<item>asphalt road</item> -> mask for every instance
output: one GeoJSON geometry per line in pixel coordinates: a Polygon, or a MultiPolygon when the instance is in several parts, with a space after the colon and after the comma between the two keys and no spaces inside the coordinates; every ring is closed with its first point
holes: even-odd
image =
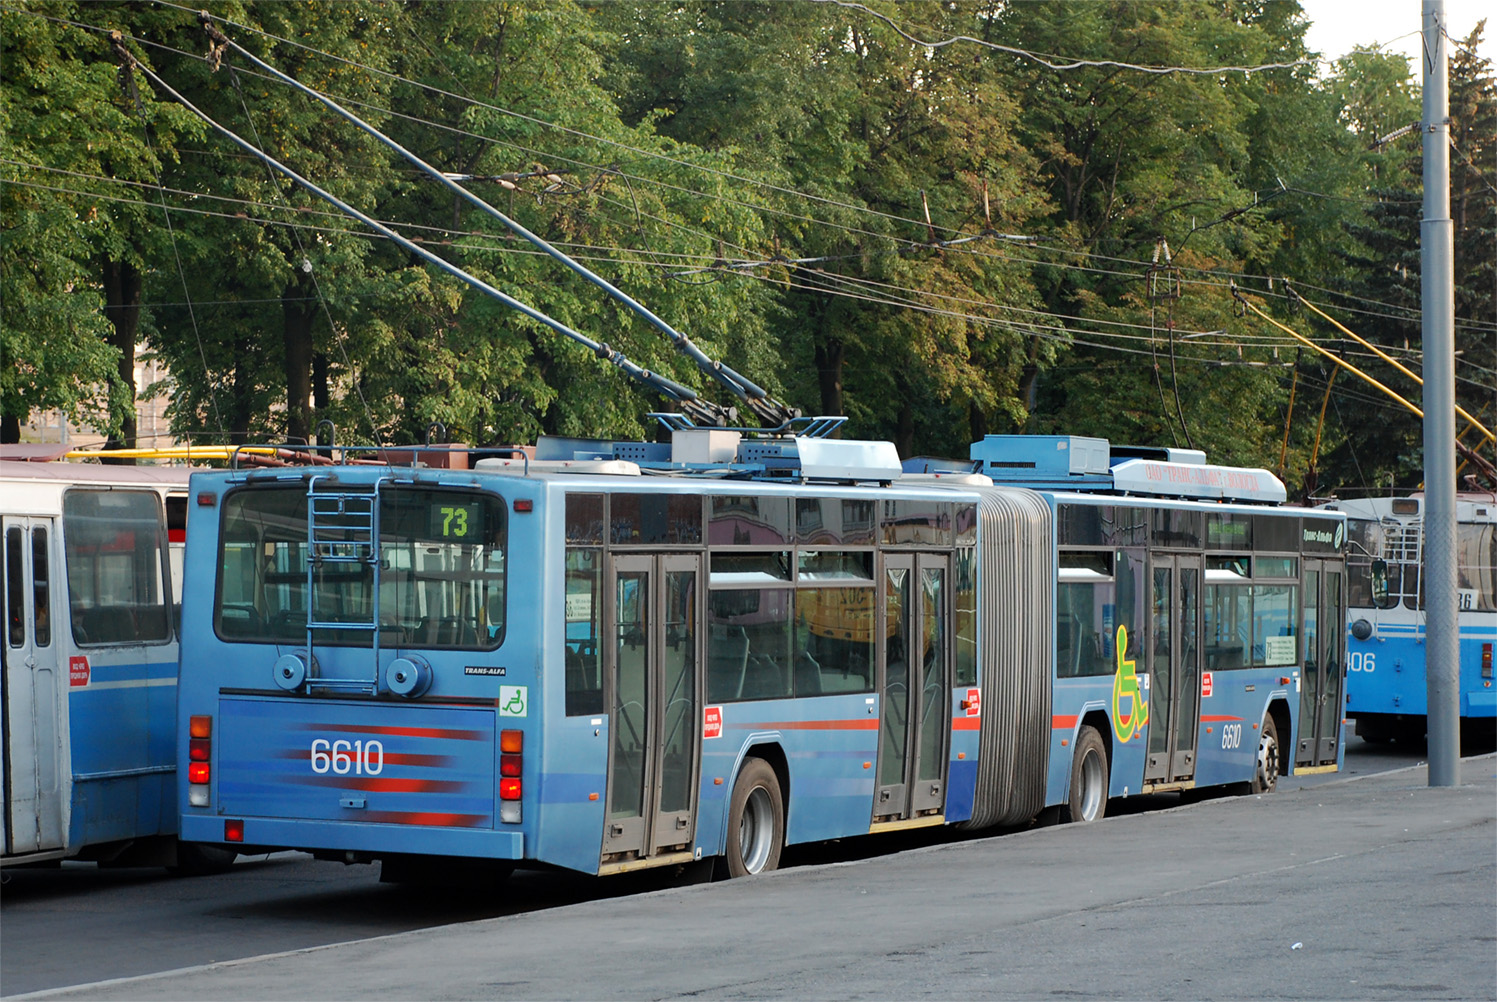
{"type": "MultiPolygon", "coordinates": [[[[1324,791],[1335,796],[1345,812],[1357,813],[1366,799],[1388,799],[1362,782],[1417,759],[1417,753],[1353,743],[1343,775],[1282,780],[1280,793],[1268,798],[1227,798],[1172,811],[1179,798],[1136,798],[1111,804],[1110,819],[1095,829],[1124,834],[1121,845],[1093,850],[1077,843],[1079,827],[1037,830],[993,839],[943,833],[897,839],[864,839],[800,850],[786,862],[800,864],[774,879],[771,901],[743,904],[761,917],[759,935],[779,929],[779,915],[817,915],[822,893],[859,868],[857,882],[883,885],[874,901],[856,900],[838,921],[855,924],[888,910],[889,918],[879,920],[868,971],[883,969],[901,955],[898,928],[909,923],[914,956],[938,958],[994,976],[993,949],[977,943],[971,954],[988,960],[961,962],[906,911],[921,906],[920,886],[928,879],[933,898],[948,902],[930,923],[960,941],[960,931],[990,927],[993,920],[957,878],[951,883],[952,858],[911,885],[882,875],[944,853],[983,858],[983,881],[1003,873],[1003,936],[1004,976],[1042,978],[1053,969],[1093,969],[1095,957],[1110,956],[1089,944],[1075,944],[1077,957],[1054,958],[1056,930],[1014,920],[1035,910],[1016,889],[1037,878],[1044,886],[1031,889],[1040,903],[1054,896],[1072,902],[1063,912],[1090,929],[1120,944],[1111,959],[1121,971],[1137,965],[1128,953],[1178,950],[1192,972],[1161,982],[1157,970],[1136,992],[1118,988],[1106,965],[1095,967],[1097,986],[1066,989],[1061,994],[1173,997],[1497,997],[1497,882],[1492,877],[1494,800],[1491,795],[1492,756],[1464,762],[1465,783],[1486,782],[1485,800],[1460,838],[1443,845],[1443,863],[1421,847],[1431,833],[1409,839],[1383,818],[1372,823],[1382,839],[1370,847],[1341,846],[1345,838],[1304,821],[1301,802],[1324,791]],[[1284,985],[1256,990],[1230,979],[1221,958],[1243,953],[1236,943],[1255,901],[1285,901],[1279,921],[1291,917],[1334,930],[1346,957],[1358,958],[1368,931],[1351,929],[1366,920],[1370,906],[1406,873],[1438,867],[1418,890],[1444,899],[1453,873],[1469,876],[1448,889],[1470,895],[1467,919],[1450,933],[1485,959],[1485,981],[1479,971],[1441,980],[1386,977],[1377,984],[1407,986],[1402,995],[1390,988],[1361,991],[1348,971],[1338,991],[1304,994],[1284,985]],[[1126,899],[1102,895],[1096,915],[1074,896],[1098,893],[1088,880],[1060,880],[1056,875],[1096,865],[1100,851],[1110,867],[1153,874],[1136,887],[1137,876],[1113,883],[1142,892],[1126,899]],[[1241,873],[1237,853],[1224,856],[1219,847],[1250,844],[1254,854],[1292,843],[1283,865],[1241,873]],[[1281,812],[1298,816],[1307,844],[1300,850],[1274,817],[1281,812]],[[1180,833],[1176,819],[1217,819],[1205,832],[1180,833]],[[1173,857],[1190,864],[1154,873],[1160,859],[1173,857]],[[1224,941],[1204,948],[1216,923],[1223,923],[1224,941]],[[1337,887],[1322,895],[1313,889],[1335,873],[1337,887]],[[1142,925],[1132,912],[1162,910],[1142,925]],[[1213,860],[1203,874],[1194,869],[1197,857],[1213,860]],[[1215,878],[1210,868],[1223,860],[1234,861],[1215,878]],[[1264,881],[1262,891],[1249,891],[1250,877],[1264,881]],[[1351,887],[1368,898],[1342,900],[1351,887]],[[1139,807],[1162,808],[1164,813],[1134,814],[1139,807]]],[[[497,897],[479,888],[417,890],[379,885],[375,868],[318,863],[295,853],[240,861],[228,875],[177,881],[150,870],[104,870],[76,863],[52,870],[7,871],[0,901],[0,992],[9,995],[222,962],[449,925],[417,936],[469,940],[475,931],[507,922],[500,940],[508,941],[517,928],[531,929],[542,916],[532,916],[517,927],[505,916],[545,909],[543,925],[572,949],[645,934],[659,898],[697,915],[702,929],[741,908],[733,900],[755,881],[682,890],[674,874],[650,873],[601,881],[563,874],[518,873],[497,897]]],[[[725,981],[692,987],[652,973],[639,985],[609,983],[607,969],[559,983],[533,978],[501,990],[501,982],[474,984],[453,992],[395,987],[382,991],[356,981],[296,981],[309,975],[299,969],[291,983],[271,982],[200,995],[202,984],[171,995],[173,981],[128,982],[112,990],[95,984],[78,997],[231,997],[340,998],[371,993],[385,997],[462,997],[511,994],[526,997],[653,997],[697,991],[738,998],[725,981]]],[[[900,978],[898,966],[877,976],[850,973],[826,962],[803,967],[811,981],[791,985],[744,970],[747,995],[808,994],[813,997],[852,997],[859,992],[840,990],[844,983],[864,985],[863,993],[886,998],[918,987],[900,978]]],[[[1373,779],[1380,791],[1391,788],[1397,808],[1422,800],[1423,773],[1418,768],[1373,779]]],[[[1427,906],[1415,894],[1387,911],[1393,926],[1425,925],[1427,906]]],[[[1025,981],[984,981],[975,974],[966,989],[974,995],[1026,996],[1025,981]]],[[[944,985],[950,968],[938,965],[928,986],[944,985]]],[[[718,960],[696,960],[697,977],[705,977],[718,960]]],[[[1266,956],[1278,953],[1280,935],[1261,943],[1266,956]]],[[[250,960],[247,966],[211,967],[212,971],[242,971],[267,962],[250,960]]],[[[660,948],[670,947],[674,934],[660,934],[660,948]]],[[[846,932],[831,928],[831,939],[840,943],[846,932]]],[[[814,941],[818,930],[806,927],[800,933],[814,941]]],[[[1371,930],[1384,938],[1389,922],[1371,930]]],[[[581,958],[568,956],[565,966],[571,970],[581,958]]],[[[1432,798],[1452,791],[1423,791],[1432,798]]]]}

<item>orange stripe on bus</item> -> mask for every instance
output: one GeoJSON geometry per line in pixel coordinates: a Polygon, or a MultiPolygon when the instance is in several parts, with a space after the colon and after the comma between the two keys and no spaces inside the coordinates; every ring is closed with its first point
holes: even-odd
{"type": "Polygon", "coordinates": [[[1060,729],[1069,730],[1073,729],[1078,719],[1078,715],[1052,715],[1052,729],[1060,729]]]}
{"type": "Polygon", "coordinates": [[[795,730],[878,730],[878,721],[872,717],[846,720],[781,721],[777,722],[734,723],[727,725],[734,729],[761,730],[768,729],[795,730]]]}
{"type": "Polygon", "coordinates": [[[980,730],[980,717],[972,717],[963,716],[952,718],[952,731],[959,731],[980,730]]]}
{"type": "Polygon", "coordinates": [[[1204,723],[1241,721],[1245,719],[1237,716],[1227,715],[1202,715],[1199,720],[1204,723]]]}

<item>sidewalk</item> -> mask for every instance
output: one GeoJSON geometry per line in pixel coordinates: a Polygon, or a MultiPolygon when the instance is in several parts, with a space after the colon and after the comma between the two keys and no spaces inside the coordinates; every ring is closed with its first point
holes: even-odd
{"type": "Polygon", "coordinates": [[[1187,807],[951,844],[849,863],[803,867],[751,879],[695,886],[25,996],[52,999],[523,999],[794,998],[1497,999],[1497,755],[1462,760],[1463,787],[1429,789],[1425,767],[1331,782],[1311,789],[1215,800],[1187,807]]]}

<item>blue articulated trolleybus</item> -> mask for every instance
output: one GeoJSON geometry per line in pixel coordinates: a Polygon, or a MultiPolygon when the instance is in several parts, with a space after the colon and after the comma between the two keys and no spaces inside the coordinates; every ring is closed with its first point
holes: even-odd
{"type": "Polygon", "coordinates": [[[0,682],[0,842],[0,865],[29,865],[74,858],[119,865],[162,864],[188,870],[212,870],[232,863],[232,853],[176,843],[175,706],[178,647],[174,612],[179,595],[188,477],[186,468],[106,466],[58,461],[66,446],[0,446],[0,511],[6,626],[0,682]]]}
{"type": "Polygon", "coordinates": [[[179,792],[183,838],[399,864],[458,857],[604,873],[714,858],[733,876],[775,868],[783,845],[929,825],[1017,824],[1051,809],[1077,821],[1101,818],[1110,796],[1235,784],[1267,791],[1281,774],[1336,769],[1342,752],[1344,515],[1282,507],[1283,487],[1267,472],[1210,467],[1199,453],[1111,450],[1101,439],[990,437],[973,446],[971,462],[900,462],[891,444],[818,437],[837,422],[818,418],[781,437],[677,427],[670,444],[543,439],[530,454],[407,453],[415,465],[358,464],[199,473],[192,477],[179,703],[179,792]]]}
{"type": "MultiPolygon", "coordinates": [[[[1327,506],[1348,514],[1349,619],[1347,709],[1359,737],[1377,743],[1393,740],[1423,741],[1426,733],[1427,701],[1424,595],[1421,580],[1423,557],[1423,499],[1422,495],[1342,500],[1327,506]]],[[[1459,715],[1463,738],[1489,742],[1497,731],[1497,691],[1494,687],[1493,647],[1497,640],[1497,496],[1489,492],[1464,492],[1457,496],[1456,517],[1459,653],[1459,715]]]]}

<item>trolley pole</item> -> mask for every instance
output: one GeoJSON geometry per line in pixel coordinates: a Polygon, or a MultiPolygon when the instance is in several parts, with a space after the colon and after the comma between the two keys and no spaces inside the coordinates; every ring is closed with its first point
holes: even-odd
{"type": "Polygon", "coordinates": [[[1453,226],[1449,209],[1448,59],[1444,0],[1422,0],[1423,125],[1423,216],[1421,224],[1422,266],[1421,288],[1424,395],[1423,439],[1425,496],[1423,589],[1426,599],[1426,667],[1429,782],[1431,786],[1459,786],[1459,655],[1456,548],[1453,245],[1453,226]]]}

